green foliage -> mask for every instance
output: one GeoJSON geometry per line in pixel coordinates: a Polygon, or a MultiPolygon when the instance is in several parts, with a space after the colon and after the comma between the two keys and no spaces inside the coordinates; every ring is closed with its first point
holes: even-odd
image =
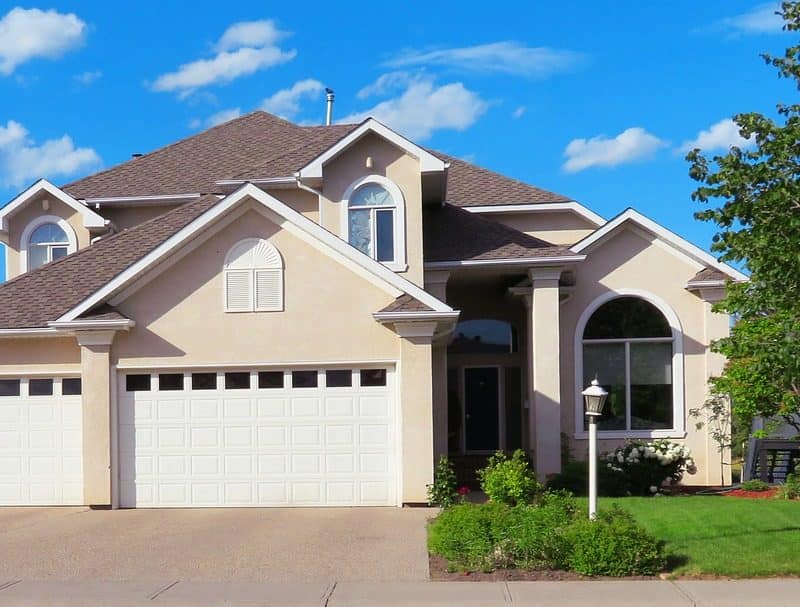
{"type": "Polygon", "coordinates": [[[528,458],[523,450],[519,449],[514,452],[510,458],[504,452],[498,452],[489,458],[487,466],[478,472],[481,488],[491,501],[512,505],[528,503],[543,489],[536,479],[528,458]]]}
{"type": "MultiPolygon", "coordinates": [[[[588,492],[588,463],[584,461],[571,461],[564,465],[561,472],[548,481],[547,488],[554,491],[560,490],[569,492],[578,496],[586,496],[588,492]]],[[[628,496],[628,482],[623,474],[607,467],[601,462],[598,468],[598,492],[599,496],[616,497],[628,496]]]]}
{"type": "Polygon", "coordinates": [[[668,481],[674,483],[680,481],[685,473],[694,474],[697,470],[688,448],[667,440],[657,440],[650,442],[632,442],[605,455],[606,468],[622,475],[627,483],[627,490],[630,495],[648,496],[659,493],[663,484],[668,481]]]}
{"type": "Polygon", "coordinates": [[[778,487],[778,497],[785,499],[800,499],[800,472],[795,472],[788,475],[784,483],[778,487]]]}
{"type": "Polygon", "coordinates": [[[457,482],[456,476],[452,464],[447,457],[443,455],[438,461],[434,471],[434,483],[427,486],[428,501],[430,505],[438,506],[445,508],[452,506],[460,498],[456,488],[457,482]]]}
{"type": "Polygon", "coordinates": [[[497,547],[505,544],[508,536],[508,521],[510,514],[510,508],[504,504],[498,503],[476,504],[465,503],[457,505],[442,511],[428,526],[428,548],[431,553],[439,555],[447,559],[451,567],[462,570],[492,570],[498,561],[497,547]]]}
{"type": "MultiPolygon", "coordinates": [[[[712,247],[724,261],[743,264],[751,274],[750,282],[729,284],[725,298],[714,306],[716,310],[734,315],[738,320],[730,336],[714,343],[714,349],[729,359],[723,374],[710,382],[714,396],[730,395],[734,411],[747,423],[755,416],[786,417],[800,412],[800,259],[798,252],[800,240],[800,103],[777,105],[777,120],[758,113],[737,114],[734,119],[742,136],[751,140],[752,148],[732,147],[727,154],[708,159],[697,148],[689,153],[690,176],[700,183],[692,198],[704,204],[714,201],[716,205],[697,213],[698,219],[715,223],[718,229],[712,247]]],[[[765,61],[777,69],[779,77],[792,80],[800,89],[800,44],[786,48],[783,56],[763,55],[765,61]]],[[[787,32],[800,32],[800,2],[784,1],[779,9],[787,32]]]]}
{"type": "Polygon", "coordinates": [[[571,551],[571,545],[568,538],[568,532],[578,513],[574,498],[566,493],[545,493],[535,506],[518,506],[512,510],[509,520],[509,545],[506,551],[514,567],[528,569],[567,569],[571,551]]]}
{"type": "Polygon", "coordinates": [[[748,491],[759,492],[767,491],[770,487],[768,483],[758,479],[753,479],[742,482],[740,486],[742,490],[748,491]]]}
{"type": "Polygon", "coordinates": [[[573,525],[569,533],[572,549],[569,561],[570,569],[584,575],[604,576],[654,575],[663,570],[666,564],[662,543],[637,524],[629,513],[617,507],[600,513],[596,521],[580,520],[573,525]]]}

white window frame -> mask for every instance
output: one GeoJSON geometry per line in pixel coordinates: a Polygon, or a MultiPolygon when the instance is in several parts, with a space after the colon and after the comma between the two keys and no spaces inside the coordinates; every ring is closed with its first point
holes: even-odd
{"type": "MultiPolygon", "coordinates": [[[[574,339],[574,383],[575,397],[574,420],[574,437],[580,439],[588,438],[588,433],[584,428],[583,419],[585,415],[582,391],[587,387],[583,385],[583,336],[586,325],[593,314],[605,303],[621,297],[636,297],[648,302],[658,309],[664,316],[671,328],[672,337],[664,338],[630,338],[586,340],[586,343],[625,343],[626,377],[629,377],[630,353],[630,343],[656,343],[672,342],[673,427],[669,429],[639,430],[599,430],[598,435],[602,438],[644,439],[667,438],[685,438],[685,396],[683,332],[679,318],[673,309],[661,298],[651,293],[636,289],[616,289],[594,299],[581,314],[577,324],[574,339]]],[[[629,386],[626,381],[626,403],[630,403],[629,386]]],[[[630,412],[626,406],[626,427],[630,424],[630,412]]]]}
{"type": "Polygon", "coordinates": [[[237,242],[231,247],[226,255],[223,267],[223,308],[226,313],[271,312],[279,312],[284,310],[285,276],[285,266],[280,252],[273,244],[262,238],[247,238],[237,242]],[[269,266],[254,265],[248,268],[229,268],[232,254],[244,246],[252,246],[259,245],[266,247],[277,256],[277,261],[269,266]],[[256,274],[260,271],[276,271],[280,272],[279,287],[279,302],[276,306],[260,307],[257,304],[256,274]],[[228,273],[244,273],[248,273],[250,304],[247,308],[229,308],[228,303],[228,273]]]}
{"type": "Polygon", "coordinates": [[[30,268],[29,257],[31,244],[30,240],[36,229],[46,224],[55,224],[64,231],[68,240],[66,244],[67,248],[67,255],[72,254],[78,250],[78,245],[76,233],[72,227],[64,218],[53,215],[44,215],[36,218],[29,223],[23,231],[20,240],[20,248],[19,257],[20,273],[27,272],[30,268]]]}
{"type": "MultiPolygon", "coordinates": [[[[407,270],[406,239],[406,224],[405,201],[401,190],[392,180],[380,175],[368,175],[358,179],[349,185],[344,194],[341,203],[341,238],[349,244],[349,230],[350,200],[358,188],[367,184],[373,183],[384,187],[390,194],[394,202],[394,206],[359,206],[357,210],[372,210],[371,233],[371,248],[373,249],[376,241],[376,230],[375,211],[392,209],[394,213],[393,222],[394,250],[394,260],[378,262],[395,272],[402,272],[407,270]]],[[[375,259],[374,249],[369,256],[375,259]]]]}

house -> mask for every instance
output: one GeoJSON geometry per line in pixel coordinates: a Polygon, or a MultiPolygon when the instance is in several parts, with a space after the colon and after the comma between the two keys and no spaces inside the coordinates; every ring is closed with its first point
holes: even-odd
{"type": "Polygon", "coordinates": [[[608,222],[574,200],[421,147],[371,118],[357,125],[299,126],[258,111],[59,188],[42,179],[0,209],[0,233],[7,246],[8,280],[0,289],[0,504],[83,504],[114,507],[395,505],[425,502],[436,456],[448,453],[461,458],[520,447],[530,451],[541,479],[561,470],[563,447],[584,458],[587,444],[580,392],[596,374],[611,393],[600,427],[601,449],[631,438],[667,437],[689,445],[700,469],[692,484],[727,483],[714,440],[689,418],[689,410],[704,403],[707,379],[723,364],[708,344],[728,331],[729,319],[710,310],[729,282],[746,277],[630,208],[608,222]]]}

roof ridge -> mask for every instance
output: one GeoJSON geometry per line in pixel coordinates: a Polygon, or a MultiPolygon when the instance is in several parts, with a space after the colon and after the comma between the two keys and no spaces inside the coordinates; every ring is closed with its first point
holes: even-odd
{"type": "Polygon", "coordinates": [[[283,123],[297,129],[303,128],[282,118],[262,110],[255,110],[248,113],[180,139],[141,155],[124,161],[63,185],[60,189],[65,190],[78,184],[85,180],[103,175],[113,170],[116,170],[129,165],[137,161],[174,148],[180,145],[197,138],[229,127],[235,124],[239,124],[243,121],[258,116],[266,116],[273,120],[283,123]]]}

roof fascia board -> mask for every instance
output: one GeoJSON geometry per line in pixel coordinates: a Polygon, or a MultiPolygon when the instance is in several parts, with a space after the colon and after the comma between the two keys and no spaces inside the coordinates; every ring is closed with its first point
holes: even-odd
{"type": "Polygon", "coordinates": [[[633,209],[628,209],[571,247],[572,251],[576,253],[588,252],[595,245],[601,243],[625,223],[629,222],[649,232],[665,243],[670,245],[677,251],[695,262],[718,269],[738,281],[745,281],[750,280],[747,276],[733,267],[719,261],[712,255],[638,212],[633,209]]]}
{"type": "Polygon", "coordinates": [[[86,320],[62,321],[56,321],[48,323],[49,327],[61,331],[92,330],[128,330],[136,325],[135,321],[131,319],[120,319],[102,320],[84,319],[86,320]]]}
{"type": "Polygon", "coordinates": [[[606,220],[586,207],[575,201],[559,203],[538,203],[508,204],[460,207],[472,213],[481,214],[510,213],[535,213],[569,211],[584,218],[599,227],[605,224],[606,220]]]}
{"type": "Polygon", "coordinates": [[[224,186],[233,185],[242,185],[247,183],[260,184],[296,184],[296,177],[292,176],[286,177],[255,178],[247,179],[227,179],[215,181],[215,184],[224,186]]]}
{"type": "Polygon", "coordinates": [[[373,118],[368,118],[359,126],[297,172],[300,179],[321,179],[323,167],[326,163],[338,155],[369,132],[375,133],[419,160],[421,173],[442,172],[447,168],[448,164],[409,140],[395,132],[373,118]]]}
{"type": "Polygon", "coordinates": [[[457,319],[460,315],[460,311],[444,312],[418,311],[408,311],[404,312],[400,311],[398,312],[377,312],[373,314],[374,318],[381,323],[385,323],[405,321],[441,321],[457,319]]]}
{"type": "Polygon", "coordinates": [[[186,201],[196,199],[203,195],[200,193],[187,193],[185,194],[170,194],[156,195],[136,196],[104,197],[86,198],[80,199],[87,205],[98,204],[109,205],[107,204],[118,205],[140,205],[168,203],[172,201],[186,201]]]}
{"type": "Polygon", "coordinates": [[[36,337],[54,337],[62,335],[60,332],[53,328],[47,327],[38,327],[36,328],[1,329],[0,330],[0,338],[13,338],[36,337]]]}
{"type": "Polygon", "coordinates": [[[555,266],[567,263],[574,263],[583,261],[586,257],[585,255],[578,254],[571,255],[531,258],[519,258],[484,260],[463,260],[428,262],[424,264],[425,269],[435,270],[436,269],[451,269],[473,267],[492,267],[545,266],[555,266]]]}
{"type": "Polygon", "coordinates": [[[0,231],[8,231],[8,218],[37,194],[45,192],[70,207],[82,216],[84,225],[87,229],[102,228],[106,226],[106,220],[101,216],[64,191],[58,188],[45,179],[40,179],[16,197],[0,210],[0,231]]]}
{"type": "Polygon", "coordinates": [[[362,267],[381,280],[384,285],[393,287],[414,297],[435,311],[453,311],[450,307],[406,279],[396,274],[378,262],[368,257],[336,236],[267,193],[252,184],[246,184],[205,212],[189,224],[174,234],[99,290],[60,317],[56,322],[72,321],[125,286],[185,242],[199,231],[210,225],[237,204],[249,197],[259,202],[310,236],[312,236],[343,256],[350,262],[362,267]]]}

